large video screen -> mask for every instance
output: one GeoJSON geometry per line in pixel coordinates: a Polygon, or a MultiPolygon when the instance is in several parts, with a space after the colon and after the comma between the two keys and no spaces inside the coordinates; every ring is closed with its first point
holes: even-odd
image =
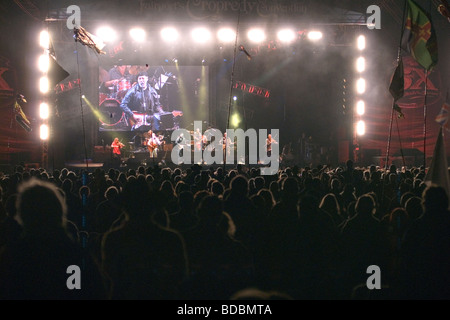
{"type": "Polygon", "coordinates": [[[208,120],[209,114],[209,95],[208,66],[159,66],[137,65],[115,65],[110,67],[100,67],[99,74],[99,104],[98,109],[99,131],[123,131],[174,130],[180,128],[188,128],[194,120],[208,120]]]}

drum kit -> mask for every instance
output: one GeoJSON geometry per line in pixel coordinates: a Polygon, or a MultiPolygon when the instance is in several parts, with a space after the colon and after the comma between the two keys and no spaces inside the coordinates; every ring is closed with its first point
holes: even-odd
{"type": "Polygon", "coordinates": [[[115,100],[120,104],[121,100],[122,101],[129,89],[131,89],[132,85],[130,80],[123,78],[118,80],[117,84],[114,85],[110,87],[108,87],[109,93],[109,94],[101,92],[99,94],[99,98],[100,106],[105,100],[109,99],[113,99],[115,100]]]}
{"type": "Polygon", "coordinates": [[[129,89],[131,89],[132,86],[130,81],[126,79],[123,79],[119,80],[116,86],[115,94],[115,98],[119,101],[122,101],[129,89]]]}
{"type": "Polygon", "coordinates": [[[115,99],[109,98],[105,98],[101,103],[99,108],[101,113],[99,119],[101,123],[104,127],[111,127],[116,125],[123,121],[124,121],[125,116],[123,111],[120,107],[120,103],[115,99]]]}
{"type": "Polygon", "coordinates": [[[122,79],[117,82],[117,85],[108,88],[110,92],[109,94],[102,92],[99,93],[99,109],[101,113],[99,120],[103,127],[112,127],[117,125],[124,120],[125,116],[122,109],[120,108],[120,104],[122,100],[128,91],[131,87],[131,82],[126,79],[122,79]]]}

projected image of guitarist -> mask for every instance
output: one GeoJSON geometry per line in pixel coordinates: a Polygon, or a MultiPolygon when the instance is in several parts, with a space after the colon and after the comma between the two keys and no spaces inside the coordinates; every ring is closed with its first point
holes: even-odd
{"type": "Polygon", "coordinates": [[[126,115],[132,131],[136,130],[143,126],[148,126],[143,130],[148,130],[149,125],[152,130],[160,130],[160,123],[158,118],[155,114],[164,112],[159,100],[159,96],[156,90],[152,87],[148,81],[149,79],[147,71],[142,71],[138,73],[137,83],[125,95],[120,106],[126,115]]]}

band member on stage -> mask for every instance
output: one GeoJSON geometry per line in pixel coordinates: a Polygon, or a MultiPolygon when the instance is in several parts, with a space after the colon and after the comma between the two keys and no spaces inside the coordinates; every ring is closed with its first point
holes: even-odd
{"type": "Polygon", "coordinates": [[[224,156],[224,161],[226,161],[226,158],[230,156],[231,156],[231,151],[232,153],[231,146],[234,144],[228,136],[227,138],[227,132],[225,132],[223,137],[222,144],[224,156]]]}
{"type": "Polygon", "coordinates": [[[206,136],[202,135],[199,128],[197,128],[193,135],[194,135],[194,144],[195,148],[194,151],[201,151],[204,149],[204,145],[206,142],[206,136]]]}
{"type": "Polygon", "coordinates": [[[268,138],[267,136],[265,147],[266,146],[267,155],[270,157],[271,156],[272,148],[272,144],[278,144],[278,142],[274,139],[273,139],[271,134],[268,134],[268,138]]]}
{"type": "Polygon", "coordinates": [[[120,142],[118,137],[116,137],[113,141],[111,145],[112,150],[113,154],[113,158],[121,160],[121,149],[125,146],[124,144],[120,142]]]}
{"type": "Polygon", "coordinates": [[[184,140],[184,135],[182,132],[177,138],[175,141],[177,144],[181,144],[185,139],[184,140]]]}
{"type": "Polygon", "coordinates": [[[133,125],[132,130],[146,123],[151,123],[151,130],[159,130],[160,128],[159,120],[153,115],[156,113],[162,113],[163,109],[160,103],[158,92],[150,85],[147,71],[142,71],[138,73],[137,84],[130,89],[126,94],[121,103],[120,106],[129,119],[130,125],[133,125]],[[141,117],[137,114],[143,115],[141,117]]]}
{"type": "Polygon", "coordinates": [[[186,140],[183,133],[179,133],[181,134],[176,138],[175,142],[176,144],[181,146],[181,149],[180,147],[178,155],[180,158],[183,157],[183,152],[184,148],[187,144],[186,145],[186,140]]]}
{"type": "Polygon", "coordinates": [[[147,147],[149,151],[150,155],[150,158],[157,158],[158,150],[159,146],[163,143],[162,142],[156,134],[151,130],[149,130],[148,133],[147,147]]]}

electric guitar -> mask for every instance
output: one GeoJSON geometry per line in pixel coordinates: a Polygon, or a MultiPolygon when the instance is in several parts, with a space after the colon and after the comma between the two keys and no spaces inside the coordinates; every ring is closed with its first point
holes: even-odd
{"type": "MultiPolygon", "coordinates": [[[[166,112],[161,113],[154,113],[153,115],[149,115],[144,113],[140,113],[133,111],[134,119],[133,117],[129,117],[129,124],[132,128],[132,130],[135,130],[142,126],[151,126],[152,124],[152,119],[154,116],[157,120],[161,120],[161,115],[166,114],[166,112]]],[[[179,111],[173,111],[171,112],[167,112],[168,113],[172,113],[174,117],[179,117],[183,115],[183,112],[179,111]]]]}
{"type": "Polygon", "coordinates": [[[132,130],[135,130],[142,126],[150,126],[153,115],[148,115],[144,113],[140,113],[133,111],[133,116],[135,117],[129,117],[128,121],[130,126],[132,127],[132,130]]]}
{"type": "Polygon", "coordinates": [[[150,138],[149,138],[146,143],[149,152],[152,152],[160,146],[160,145],[165,143],[164,138],[165,137],[161,135],[150,138]]]}

